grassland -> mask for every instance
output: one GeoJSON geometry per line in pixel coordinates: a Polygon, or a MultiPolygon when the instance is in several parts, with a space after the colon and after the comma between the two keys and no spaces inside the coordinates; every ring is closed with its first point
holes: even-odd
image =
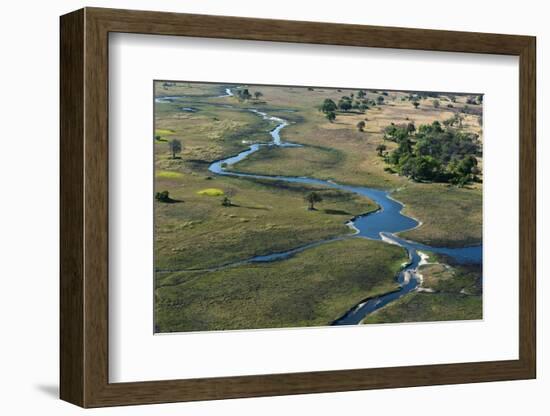
{"type": "Polygon", "coordinates": [[[423,322],[427,322],[461,320],[477,320],[482,318],[482,300],[480,296],[469,296],[460,294],[450,293],[435,294],[424,292],[413,292],[379,310],[370,315],[364,322],[365,324],[388,323],[423,322]]]}
{"type": "Polygon", "coordinates": [[[207,102],[192,105],[197,108],[197,112],[185,112],[177,110],[185,105],[185,101],[178,101],[171,103],[156,103],[155,119],[156,131],[170,132],[169,136],[161,133],[161,140],[155,140],[156,169],[169,169],[190,172],[206,172],[209,163],[221,158],[235,154],[247,148],[252,143],[265,141],[269,139],[268,132],[276,125],[272,122],[267,121],[250,112],[227,108],[207,102]],[[167,140],[181,140],[184,146],[180,159],[171,159],[167,140]]]}
{"type": "Polygon", "coordinates": [[[214,96],[223,94],[226,87],[219,84],[198,83],[184,82],[158,81],[154,83],[155,95],[157,97],[170,96],[178,96],[183,95],[197,98],[214,96]]]}
{"type": "Polygon", "coordinates": [[[404,238],[426,244],[435,247],[460,247],[478,244],[482,241],[482,206],[481,189],[460,188],[443,184],[410,183],[405,186],[396,190],[392,196],[405,204],[404,213],[422,221],[422,226],[400,234],[404,238]]]}
{"type": "MultiPolygon", "coordinates": [[[[291,123],[281,131],[282,140],[304,144],[299,148],[266,147],[231,168],[239,171],[271,175],[304,176],[393,190],[395,198],[405,203],[405,212],[423,222],[421,227],[403,234],[406,238],[435,245],[458,246],[473,244],[481,241],[481,187],[478,183],[465,189],[439,184],[416,183],[385,171],[385,163],[376,153],[376,147],[384,141],[382,131],[390,122],[414,121],[417,125],[448,118],[465,102],[459,95],[453,109],[442,108],[436,110],[429,100],[422,100],[419,110],[403,99],[407,93],[389,92],[385,105],[373,107],[364,114],[357,111],[339,112],[335,123],[329,123],[316,108],[326,98],[337,100],[352,90],[258,87],[250,87],[251,92],[262,91],[263,99],[241,102],[235,97],[221,97],[226,85],[182,83],[156,83],[156,97],[173,97],[168,101],[155,103],[155,192],[169,191],[171,203],[155,201],[155,305],[157,330],[161,332],[327,325],[361,300],[396,288],[395,274],[406,257],[404,250],[384,243],[355,239],[332,242],[311,248],[288,259],[269,263],[244,264],[219,270],[220,266],[275,252],[281,252],[313,242],[350,235],[352,231],[346,224],[352,217],[378,208],[371,200],[347,192],[310,185],[291,184],[279,181],[215,175],[208,171],[209,163],[234,155],[255,143],[265,143],[276,124],[248,111],[251,107],[285,119],[291,123]],[[323,200],[314,211],[308,210],[304,196],[311,191],[319,192],[323,200]],[[181,140],[184,149],[174,159],[170,151],[169,140],[181,140]],[[359,120],[366,120],[365,132],[359,132],[355,126],[359,120]],[[231,204],[221,204],[228,197],[231,204]]],[[[456,311],[465,310],[475,316],[474,297],[451,291],[441,291],[437,296],[449,296],[448,311],[441,316],[458,316],[456,311]],[[459,302],[471,302],[464,308],[459,302]]],[[[409,309],[401,304],[408,296],[380,311],[371,318],[390,321],[409,309]]],[[[435,320],[426,300],[416,300],[419,320],[435,320]]],[[[463,125],[464,130],[480,132],[476,116],[466,115],[463,125]]],[[[445,309],[443,297],[432,301],[445,309]]],[[[375,99],[379,93],[369,92],[367,97],[375,99]]],[[[385,142],[390,151],[394,143],[385,142]]]]}
{"type": "Polygon", "coordinates": [[[402,248],[358,238],[326,244],[304,251],[285,261],[235,267],[221,271],[205,273],[178,273],[159,281],[156,293],[156,321],[159,331],[190,331],[327,325],[342,315],[354,304],[367,297],[373,296],[396,289],[396,284],[393,278],[406,258],[405,252],[402,248]]]}
{"type": "Polygon", "coordinates": [[[369,200],[347,192],[277,182],[225,177],[210,177],[197,174],[185,174],[180,178],[156,177],[157,190],[168,190],[172,198],[181,202],[177,204],[156,203],[156,268],[173,270],[205,268],[249,258],[254,256],[283,251],[309,243],[351,233],[351,229],[344,224],[352,217],[378,208],[369,200]],[[324,199],[316,211],[308,211],[304,195],[312,189],[317,189],[324,199]],[[222,199],[225,194],[231,194],[232,207],[222,206],[222,199]]]}

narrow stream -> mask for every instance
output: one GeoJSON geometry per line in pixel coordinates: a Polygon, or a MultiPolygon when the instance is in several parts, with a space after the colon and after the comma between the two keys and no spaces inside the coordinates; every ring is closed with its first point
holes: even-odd
{"type": "MultiPolygon", "coordinates": [[[[236,155],[212,163],[209,167],[210,172],[220,175],[275,180],[295,183],[317,185],[350,192],[369,198],[380,206],[377,211],[357,216],[346,224],[356,232],[352,235],[333,238],[312,243],[281,252],[258,256],[249,259],[218,267],[216,270],[243,264],[275,261],[288,258],[307,249],[327,243],[350,238],[363,238],[382,241],[402,247],[408,252],[409,261],[398,274],[397,279],[399,286],[397,290],[378,296],[366,299],[355,305],[342,316],[334,321],[331,325],[356,325],[362,322],[366,316],[393,301],[416,289],[421,283],[421,278],[417,271],[422,259],[419,251],[423,250],[446,255],[461,263],[480,264],[482,260],[482,245],[460,248],[432,247],[400,238],[395,234],[418,227],[420,223],[415,219],[402,214],[403,204],[390,197],[390,191],[371,188],[339,184],[332,181],[306,177],[260,175],[227,170],[227,168],[238,163],[265,146],[292,147],[301,147],[302,145],[283,141],[280,136],[281,130],[290,124],[286,120],[269,115],[256,109],[247,109],[267,120],[273,121],[278,124],[270,133],[272,139],[270,143],[253,144],[247,149],[236,155]]],[[[156,99],[157,102],[172,102],[177,97],[161,97],[156,99]]],[[[227,88],[224,95],[217,96],[217,98],[233,96],[231,89],[227,88]]]]}

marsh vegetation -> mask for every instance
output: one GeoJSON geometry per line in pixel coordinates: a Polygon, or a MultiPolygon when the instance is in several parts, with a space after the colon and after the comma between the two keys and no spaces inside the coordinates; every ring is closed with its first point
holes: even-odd
{"type": "MultiPolygon", "coordinates": [[[[399,289],[396,277],[409,255],[404,248],[384,242],[356,237],[351,221],[381,208],[374,200],[349,188],[355,186],[388,191],[405,206],[403,212],[421,225],[400,233],[402,237],[433,247],[462,247],[481,243],[482,130],[481,115],[482,95],[295,87],[253,86],[159,81],[155,85],[155,276],[155,325],[160,332],[329,325],[362,300],[399,289]],[[270,145],[276,127],[283,145],[270,145]],[[308,177],[319,181],[285,181],[286,177],[308,177]],[[224,174],[212,172],[210,168],[217,161],[224,174]],[[233,164],[231,157],[244,152],[246,156],[233,164]],[[276,257],[270,255],[288,252],[292,254],[276,257]]],[[[450,277],[440,279],[432,293],[414,290],[368,316],[363,322],[387,322],[476,319],[481,316],[481,265],[452,264],[452,259],[440,261],[457,272],[450,277]]],[[[427,269],[423,271],[425,284],[438,270],[427,269]]]]}

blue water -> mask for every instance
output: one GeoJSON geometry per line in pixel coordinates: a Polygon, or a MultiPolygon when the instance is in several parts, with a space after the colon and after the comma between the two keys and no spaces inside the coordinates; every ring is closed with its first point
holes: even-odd
{"type": "MultiPolygon", "coordinates": [[[[330,181],[307,177],[275,176],[228,171],[227,168],[238,163],[265,146],[292,147],[300,147],[300,144],[282,141],[280,131],[289,124],[286,120],[269,115],[256,109],[248,109],[252,112],[265,119],[278,124],[270,133],[272,140],[268,143],[257,143],[236,155],[212,163],[209,167],[210,171],[219,175],[274,180],[295,183],[316,185],[350,192],[367,197],[380,206],[377,211],[355,217],[347,225],[355,231],[354,235],[328,239],[297,247],[287,251],[259,256],[233,264],[241,264],[278,261],[289,258],[297,253],[322,244],[350,238],[365,238],[382,241],[402,247],[408,252],[409,261],[398,274],[397,279],[400,288],[393,292],[367,299],[352,307],[346,314],[334,321],[332,325],[355,325],[360,323],[366,316],[393,301],[416,289],[421,281],[417,270],[422,259],[418,251],[428,251],[445,255],[462,264],[482,264],[482,245],[461,248],[433,247],[400,238],[395,233],[410,230],[420,225],[417,220],[402,214],[403,204],[391,198],[389,191],[365,187],[345,185],[330,181]]],[[[221,97],[233,96],[231,89],[227,88],[221,97]]],[[[161,97],[167,100],[176,97],[161,97]]],[[[231,267],[232,265],[226,265],[222,267],[231,267]]]]}

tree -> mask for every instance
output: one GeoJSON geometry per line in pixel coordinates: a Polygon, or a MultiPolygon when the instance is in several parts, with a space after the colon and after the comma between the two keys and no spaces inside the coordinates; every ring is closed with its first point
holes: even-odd
{"type": "Polygon", "coordinates": [[[437,109],[438,108],[440,107],[440,103],[439,100],[435,99],[437,100],[433,100],[432,103],[433,107],[437,109]]]}
{"type": "Polygon", "coordinates": [[[336,117],[336,113],[334,111],[330,111],[325,114],[325,117],[328,119],[330,123],[333,123],[335,121],[336,117]]]}
{"type": "Polygon", "coordinates": [[[408,125],[403,124],[399,125],[395,125],[395,123],[392,123],[384,129],[384,139],[399,143],[406,139],[410,135],[410,130],[409,126],[413,123],[409,123],[408,125]]]}
{"type": "Polygon", "coordinates": [[[339,109],[346,112],[350,110],[352,108],[352,104],[351,100],[347,97],[345,97],[340,100],[338,104],[339,109]]]}
{"type": "Polygon", "coordinates": [[[418,108],[420,104],[418,101],[413,101],[413,107],[414,105],[415,109],[419,109],[418,108]]]}
{"type": "Polygon", "coordinates": [[[337,106],[335,102],[331,99],[325,99],[321,107],[321,111],[326,114],[337,110],[337,106]]]}
{"type": "Polygon", "coordinates": [[[455,120],[458,124],[460,129],[461,127],[462,129],[464,118],[464,116],[460,114],[456,113],[455,114],[455,120]]]}
{"type": "Polygon", "coordinates": [[[358,122],[356,126],[360,132],[363,132],[366,125],[365,121],[362,120],[358,122]]]}
{"type": "Polygon", "coordinates": [[[376,150],[378,154],[378,156],[383,156],[385,151],[386,151],[387,147],[387,146],[383,144],[379,144],[376,148],[376,150]]]}
{"type": "Polygon", "coordinates": [[[252,96],[249,91],[249,90],[245,88],[245,89],[237,91],[238,98],[242,101],[244,101],[248,100],[253,97],[252,96]]]}
{"type": "Polygon", "coordinates": [[[380,95],[377,98],[377,104],[379,105],[383,105],[384,103],[384,96],[380,95]]]}
{"type": "Polygon", "coordinates": [[[222,200],[222,206],[226,207],[230,207],[233,206],[232,199],[232,198],[234,194],[233,190],[230,189],[225,191],[225,194],[222,200]]]}
{"type": "Polygon", "coordinates": [[[181,153],[182,149],[182,145],[180,140],[174,139],[172,139],[169,143],[169,145],[170,151],[172,155],[172,159],[176,159],[176,154],[177,154],[181,153]]]}
{"type": "Polygon", "coordinates": [[[363,98],[367,95],[366,94],[364,90],[359,90],[357,94],[357,97],[359,98],[363,98]]]}
{"type": "Polygon", "coordinates": [[[308,209],[311,210],[315,210],[315,206],[314,208],[315,203],[319,203],[323,200],[321,196],[316,192],[314,191],[309,193],[304,197],[305,201],[309,203],[309,205],[308,209]]]}
{"type": "Polygon", "coordinates": [[[449,166],[449,172],[452,176],[450,181],[455,184],[459,186],[464,186],[467,182],[473,181],[477,179],[476,174],[480,171],[477,167],[477,159],[473,155],[469,155],[460,160],[454,160],[449,166]]]}
{"type": "Polygon", "coordinates": [[[425,180],[433,180],[438,178],[441,174],[442,169],[441,164],[438,160],[431,156],[421,156],[417,157],[412,157],[407,160],[406,165],[402,168],[404,172],[414,180],[416,181],[425,180]]]}
{"type": "Polygon", "coordinates": [[[257,100],[263,96],[264,95],[260,92],[258,91],[257,90],[254,94],[255,99],[257,100]]]}
{"type": "Polygon", "coordinates": [[[157,192],[155,195],[155,199],[160,202],[166,202],[164,203],[171,202],[172,202],[172,200],[169,195],[169,192],[167,191],[160,191],[162,192],[157,192]]]}

